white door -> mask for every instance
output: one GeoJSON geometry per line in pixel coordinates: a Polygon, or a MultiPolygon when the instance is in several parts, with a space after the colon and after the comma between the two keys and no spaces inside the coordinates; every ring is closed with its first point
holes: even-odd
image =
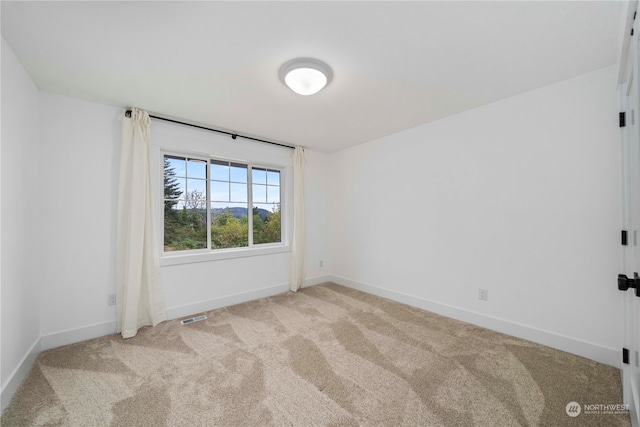
{"type": "MultiPolygon", "coordinates": [[[[623,177],[622,182],[623,192],[623,227],[627,232],[627,244],[624,248],[623,273],[632,280],[640,271],[640,94],[638,82],[640,63],[638,36],[633,36],[630,41],[628,59],[629,66],[624,83],[621,87],[623,109],[626,113],[625,118],[625,125],[622,132],[622,157],[623,177]]],[[[623,295],[623,308],[625,341],[623,346],[627,351],[627,363],[623,364],[623,380],[624,400],[629,406],[633,426],[640,426],[640,297],[635,294],[640,294],[640,289],[628,288],[623,295]]],[[[637,281],[626,283],[640,287],[640,277],[637,281]]],[[[634,33],[638,31],[637,24],[634,33]]]]}

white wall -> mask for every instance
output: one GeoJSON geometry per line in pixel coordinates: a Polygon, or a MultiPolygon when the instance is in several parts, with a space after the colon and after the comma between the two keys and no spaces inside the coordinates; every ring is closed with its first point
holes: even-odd
{"type": "Polygon", "coordinates": [[[617,97],[615,67],[611,67],[533,91],[333,154],[331,158],[332,274],[343,284],[350,285],[459,318],[617,365],[622,341],[621,300],[615,281],[620,261],[620,176],[619,137],[616,125],[617,97]],[[488,302],[478,300],[478,288],[488,288],[488,302]]]}
{"type": "Polygon", "coordinates": [[[329,208],[330,198],[327,178],[331,172],[328,155],[312,151],[306,149],[305,178],[306,214],[307,229],[306,233],[307,241],[306,280],[305,285],[318,284],[326,281],[327,275],[330,270],[330,237],[331,231],[329,219],[329,208]]]}
{"type": "Polygon", "coordinates": [[[121,124],[115,108],[42,92],[40,96],[41,107],[40,138],[41,173],[40,198],[46,212],[40,241],[42,253],[41,272],[41,331],[44,336],[69,330],[115,321],[115,307],[107,306],[107,295],[115,292],[115,216],[117,199],[119,152],[121,124]]]}
{"type": "Polygon", "coordinates": [[[38,276],[40,256],[40,235],[42,222],[47,216],[47,211],[41,206],[38,197],[41,180],[38,146],[38,120],[39,114],[38,91],[6,42],[2,38],[1,53],[2,132],[1,181],[1,282],[1,360],[0,376],[2,388],[2,408],[5,407],[38,350],[40,335],[40,326],[38,276]]]}
{"type": "MultiPolygon", "coordinates": [[[[46,224],[40,238],[42,250],[42,286],[41,323],[44,349],[92,337],[115,332],[115,308],[107,306],[107,296],[114,292],[115,224],[121,132],[120,109],[41,92],[41,174],[45,178],[40,185],[42,202],[47,207],[46,224]]],[[[268,255],[174,265],[163,263],[162,276],[168,313],[171,318],[288,290],[289,284],[289,252],[268,255]]],[[[267,163],[290,162],[291,150],[273,149],[263,145],[152,120],[152,141],[153,145],[249,160],[256,157],[267,163]]],[[[326,230],[326,214],[321,211],[326,204],[326,184],[322,165],[328,156],[311,152],[308,156],[308,204],[313,210],[308,220],[309,251],[315,259],[327,259],[328,237],[326,230]]],[[[325,280],[323,269],[314,268],[310,259],[308,271],[309,284],[325,280]]],[[[158,179],[161,184],[161,161],[158,165],[158,179]]]]}

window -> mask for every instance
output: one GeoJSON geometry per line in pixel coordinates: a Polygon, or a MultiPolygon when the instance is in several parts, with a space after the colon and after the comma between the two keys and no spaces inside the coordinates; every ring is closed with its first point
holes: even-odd
{"type": "Polygon", "coordinates": [[[164,155],[164,251],[169,252],[193,250],[215,250],[248,247],[281,242],[281,170],[215,159],[190,158],[181,156],[164,155]]]}

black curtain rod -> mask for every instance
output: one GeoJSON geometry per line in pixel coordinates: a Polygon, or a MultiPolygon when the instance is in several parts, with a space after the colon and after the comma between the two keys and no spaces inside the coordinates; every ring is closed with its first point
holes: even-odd
{"type": "MultiPolygon", "coordinates": [[[[149,115],[149,117],[154,119],[161,120],[173,123],[196,128],[224,134],[231,136],[234,140],[239,137],[242,138],[255,141],[269,144],[283,147],[292,149],[296,148],[293,146],[279,143],[260,139],[238,134],[207,127],[184,122],[157,116],[149,115]]],[[[125,115],[127,117],[131,117],[131,110],[126,110],[125,115]]]]}

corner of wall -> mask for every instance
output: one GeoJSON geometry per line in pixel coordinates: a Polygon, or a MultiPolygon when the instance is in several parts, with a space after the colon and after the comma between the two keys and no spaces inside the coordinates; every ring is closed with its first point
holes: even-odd
{"type": "Polygon", "coordinates": [[[332,281],[332,276],[328,275],[320,275],[322,276],[317,276],[305,279],[303,286],[304,288],[313,286],[332,281]]]}
{"type": "Polygon", "coordinates": [[[8,380],[4,383],[0,392],[0,401],[1,411],[3,411],[8,405],[14,395],[31,369],[41,350],[41,340],[39,337],[34,343],[27,354],[16,368],[9,376],[8,380]]]}

